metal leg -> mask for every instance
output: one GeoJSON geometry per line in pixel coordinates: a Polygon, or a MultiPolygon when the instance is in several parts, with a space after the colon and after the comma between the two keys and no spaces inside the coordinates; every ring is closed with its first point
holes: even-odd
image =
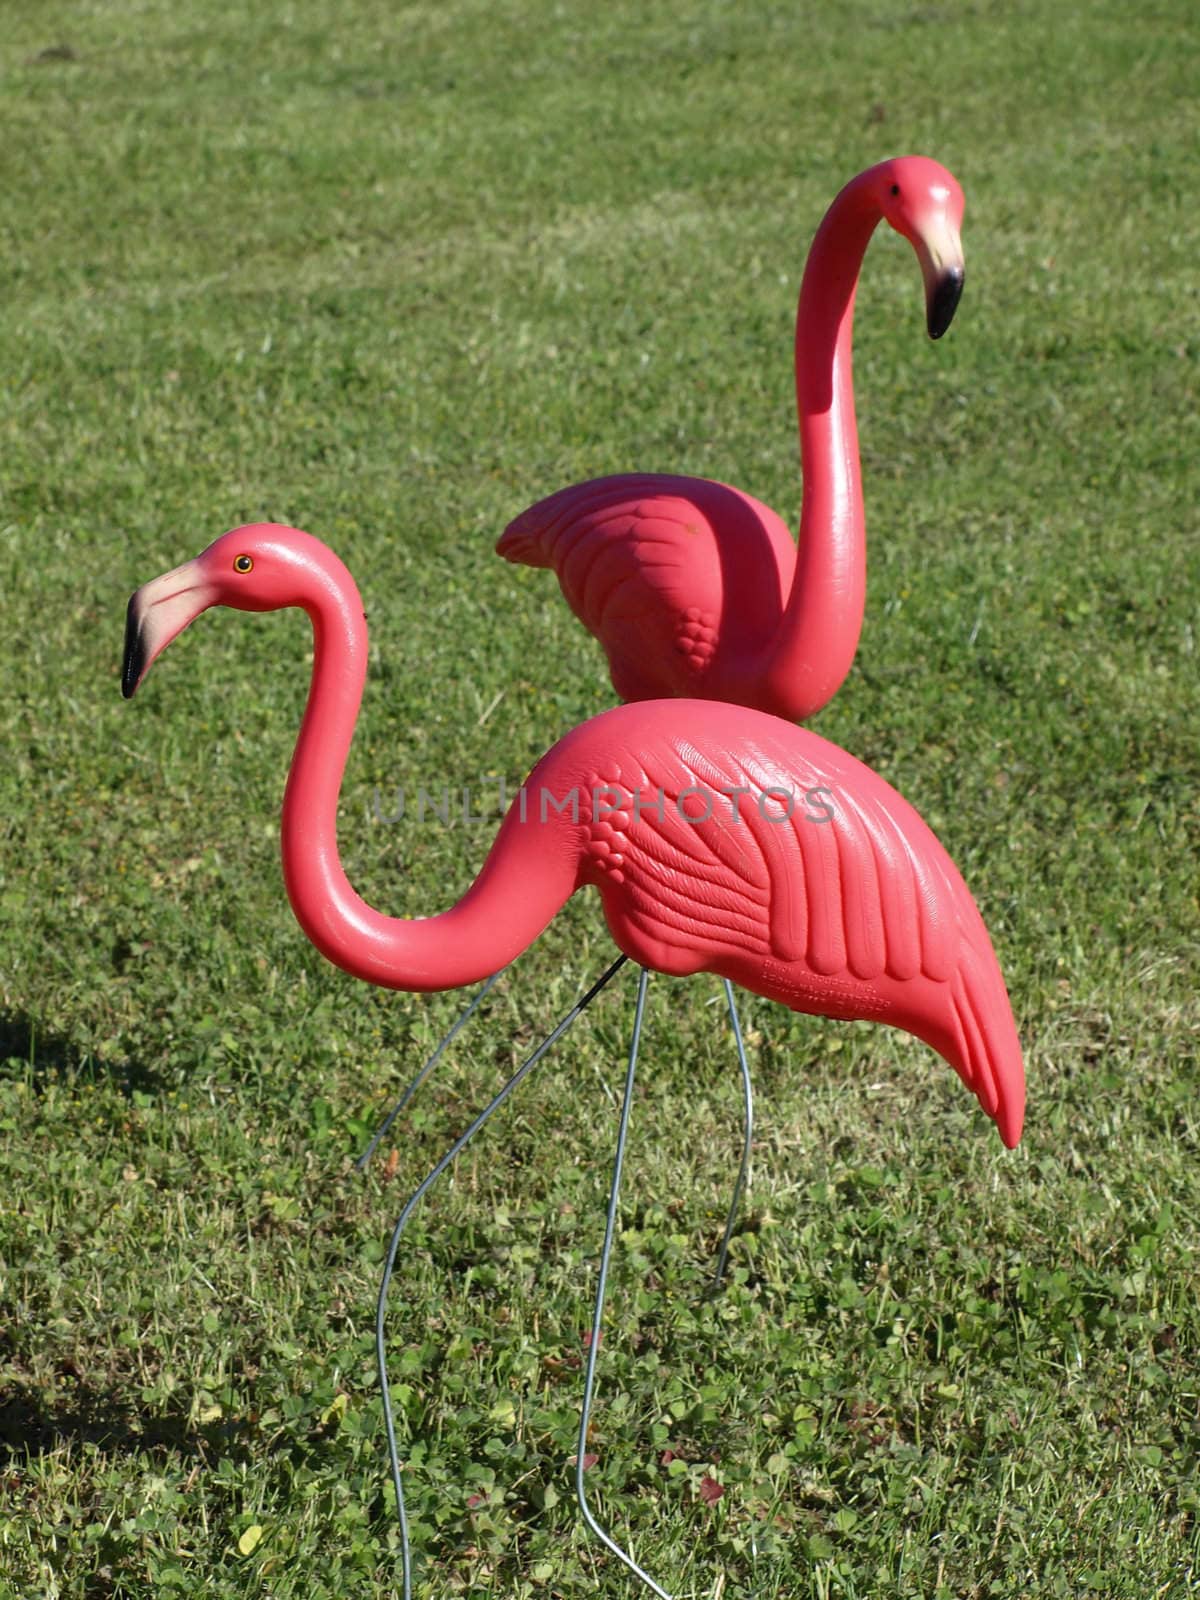
{"type": "Polygon", "coordinates": [[[714,1293],[719,1287],[724,1274],[730,1242],[748,1177],[753,1135],[753,1092],[751,1078],[732,986],[726,978],[724,984],[731,1022],[742,1076],[744,1103],[744,1132],[742,1157],[715,1269],[709,1290],[714,1293]]]}
{"type": "Polygon", "coordinates": [[[400,1239],[412,1213],[425,1194],[442,1173],[455,1159],[473,1136],[505,1101],[520,1082],[623,966],[628,958],[622,955],[613,963],[509,1079],[484,1110],[443,1156],[414,1192],[400,1214],[391,1236],[378,1297],[376,1320],[376,1352],[393,1484],[401,1533],[403,1600],[412,1600],[411,1556],[408,1523],[401,1479],[401,1470],[386,1365],[385,1317],[387,1296],[400,1239]]]}
{"type": "Polygon", "coordinates": [[[501,969],[486,981],[438,1044],[419,1072],[381,1124],[355,1164],[355,1169],[360,1172],[364,1171],[379,1143],[422,1085],[446,1049],[469,1020],[505,969],[501,969]]]}
{"type": "Polygon", "coordinates": [[[588,1505],[584,1477],[584,1462],[593,1396],[596,1366],[600,1342],[608,1271],[618,1208],[619,1192],[649,972],[641,970],[608,1206],[604,1241],[600,1261],[591,1337],[586,1367],[585,1384],[576,1460],[576,1493],[581,1513],[588,1527],[611,1552],[662,1600],[672,1599],[599,1524],[588,1505]]]}

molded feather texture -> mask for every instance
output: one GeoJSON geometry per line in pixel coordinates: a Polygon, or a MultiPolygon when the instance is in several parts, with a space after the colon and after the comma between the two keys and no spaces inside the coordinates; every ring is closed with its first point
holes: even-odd
{"type": "Polygon", "coordinates": [[[798,1011],[887,1022],[926,1040],[954,1066],[1011,1146],[1019,1137],[1024,1105],[1024,1069],[1007,993],[983,920],[952,859],[909,803],[861,762],[817,735],[748,709],[703,702],[682,720],[678,703],[663,700],[605,713],[568,735],[530,776],[531,787],[579,795],[580,881],[599,887],[614,940],[633,960],[676,975],[712,971],[798,1011]]]}
{"type": "Polygon", "coordinates": [[[559,491],[525,511],[508,526],[496,547],[510,561],[554,569],[569,607],[584,626],[604,641],[614,688],[624,700],[655,698],[667,692],[686,697],[729,698],[716,680],[729,678],[779,625],[795,566],[796,547],[786,526],[774,512],[741,491],[710,480],[667,475],[626,475],[599,479],[559,491]]]}

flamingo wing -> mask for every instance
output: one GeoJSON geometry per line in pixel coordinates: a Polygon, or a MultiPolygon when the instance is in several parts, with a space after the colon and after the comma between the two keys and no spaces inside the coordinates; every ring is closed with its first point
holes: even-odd
{"type": "Polygon", "coordinates": [[[786,526],[774,512],[741,492],[710,480],[664,475],[619,475],[565,488],[527,509],[507,527],[496,548],[507,560],[554,569],[571,610],[605,646],[616,691],[629,701],[669,695],[703,695],[720,657],[734,657],[759,645],[778,624],[795,560],[795,547],[786,526]]]}
{"type": "Polygon", "coordinates": [[[610,926],[619,945],[643,963],[675,974],[714,970],[797,1009],[890,1022],[927,1040],[955,1067],[1012,1144],[1019,1132],[1024,1100],[1023,1067],[1006,990],[982,917],[950,856],[913,808],[877,774],[818,735],[743,710],[740,729],[722,737],[725,707],[712,707],[701,729],[668,731],[607,772],[615,810],[594,804],[585,875],[601,889],[610,926]]]}
{"type": "Polygon", "coordinates": [[[867,768],[814,734],[801,740],[778,737],[770,719],[758,717],[756,739],[718,742],[701,729],[673,733],[669,763],[654,749],[615,785],[623,798],[614,815],[601,800],[592,839],[622,853],[621,880],[636,918],[668,945],[705,957],[725,947],[808,966],[814,974],[871,980],[886,975],[902,980],[921,974],[942,982],[949,976],[961,907],[943,867],[950,859],[911,806],[867,768]]]}

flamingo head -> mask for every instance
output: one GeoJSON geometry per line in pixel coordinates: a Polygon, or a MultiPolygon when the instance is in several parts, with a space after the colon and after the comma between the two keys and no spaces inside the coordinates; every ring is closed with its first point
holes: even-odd
{"type": "Polygon", "coordinates": [[[930,338],[939,339],[951,324],[964,284],[964,261],[960,234],[965,200],[958,182],[947,169],[929,158],[912,156],[891,159],[864,173],[883,218],[912,245],[920,263],[925,284],[927,327],[930,338]]]}
{"type": "Polygon", "coordinates": [[[127,610],[122,687],[123,696],[130,699],[159,653],[201,613],[216,604],[259,613],[293,606],[312,607],[321,591],[333,589],[357,597],[352,581],[337,557],[320,541],[294,528],[272,524],[256,524],[237,528],[222,535],[197,557],[140,587],[131,597],[127,610]]]}

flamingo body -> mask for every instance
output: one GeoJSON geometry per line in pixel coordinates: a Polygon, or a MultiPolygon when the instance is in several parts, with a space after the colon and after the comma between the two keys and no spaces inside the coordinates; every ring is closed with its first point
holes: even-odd
{"type": "Polygon", "coordinates": [[[349,885],[338,857],[336,819],[339,790],[366,674],[367,639],[361,599],[349,573],[329,548],[297,530],[262,524],[224,534],[199,557],[138,590],[129,606],[124,687],[129,696],[163,647],[201,611],[216,603],[255,611],[302,605],[314,622],[314,663],[310,693],[287,784],[281,832],[286,889],[303,930],[328,959],[367,982],[423,991],[470,984],[506,965],[534,941],[570,896],[585,885],[597,887],[614,940],[640,964],[675,976],[710,971],[801,1012],[889,1023],[924,1039],[957,1070],[1011,1147],[1019,1139],[1025,1099],[1021,1054],[1003,979],[979,912],[949,855],[910,805],[880,777],[838,746],[750,707],[704,701],[654,700],[613,708],[570,731],[537,764],[505,818],[476,881],[455,906],[434,916],[412,920],[386,916],[369,907],[349,885]]]}
{"type": "Polygon", "coordinates": [[[535,767],[497,837],[489,862],[509,859],[548,922],[562,901],[566,867],[574,866],[572,888],[596,886],[617,947],[642,965],[677,977],[710,971],[801,1013],[888,1023],[924,1039],[954,1067],[1011,1146],[1019,1137],[1025,1096],[1021,1055],[1005,985],[981,916],[954,862],[915,810],[886,781],[830,741],[747,707],[650,701],[610,709],[569,732],[535,767]]]}
{"type": "Polygon", "coordinates": [[[523,511],[501,534],[496,551],[511,561],[554,569],[569,606],[605,649],[615,690],[625,701],[674,696],[737,701],[792,720],[810,717],[832,698],[850,670],[861,632],[866,592],[866,537],[852,377],[852,330],[856,286],[866,247],[881,218],[911,241],[925,277],[928,332],[940,338],[953,316],[964,279],[960,241],[963,195],[953,175],[933,160],[910,156],[882,162],[855,177],[836,197],[814,237],[803,277],[796,319],[795,366],[804,490],[798,544],[782,518],[746,492],[703,478],[634,474],[600,478],[563,489],[523,511]]]}

